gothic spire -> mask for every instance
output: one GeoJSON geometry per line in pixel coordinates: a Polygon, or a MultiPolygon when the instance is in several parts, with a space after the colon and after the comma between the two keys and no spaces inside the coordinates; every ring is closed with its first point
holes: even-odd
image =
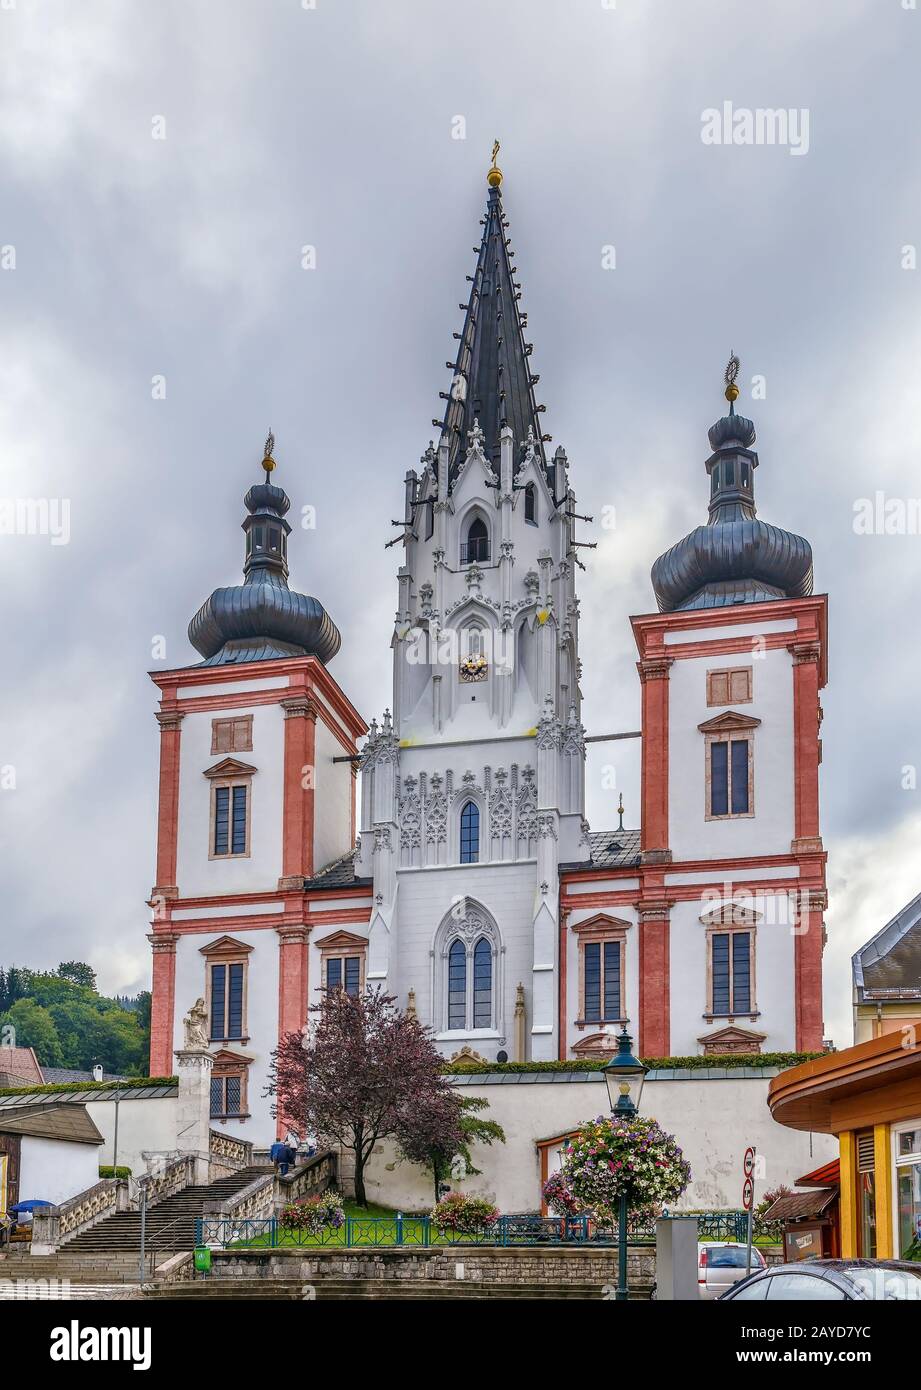
{"type": "Polygon", "coordinates": [[[459,306],[466,311],[458,349],[450,391],[440,393],[448,401],[442,426],[450,447],[449,476],[452,480],[465,454],[469,434],[477,420],[484,436],[483,448],[487,458],[498,474],[500,430],[507,423],[514,434],[516,466],[531,429],[538,446],[542,466],[547,467],[540,425],[541,406],[536,403],[534,387],[538,379],[529,368],[531,345],[525,339],[527,316],[519,310],[521,294],[500,193],[502,174],[496,163],[499,142],[495,142],[492,165],[487,176],[489,190],[481,243],[467,301],[459,306]]]}

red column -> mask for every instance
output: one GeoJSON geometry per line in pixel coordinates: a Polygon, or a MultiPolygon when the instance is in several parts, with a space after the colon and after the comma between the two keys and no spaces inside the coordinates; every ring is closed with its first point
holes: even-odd
{"type": "Polygon", "coordinates": [[[810,889],[801,891],[799,919],[794,928],[796,1050],[821,1052],[823,1043],[822,959],[825,936],[823,912],[827,902],[827,895],[824,889],[810,889]]]}
{"type": "Polygon", "coordinates": [[[662,901],[637,903],[639,928],[639,1056],[644,1057],[670,1056],[670,938],[669,903],[662,901]]]}
{"type": "Polygon", "coordinates": [[[151,1076],[170,1076],[174,1074],[173,1057],[173,1030],[175,1003],[175,962],[178,934],[166,931],[154,932],[147,937],[151,943],[153,959],[152,964],[151,1038],[149,1067],[151,1076]]]}
{"type": "Polygon", "coordinates": [[[819,699],[820,681],[819,667],[820,649],[818,642],[793,642],[789,647],[793,661],[794,781],[794,852],[821,852],[819,812],[819,768],[820,754],[819,733],[820,711],[819,699]]]}
{"type": "Polygon", "coordinates": [[[156,881],[151,897],[177,897],[177,858],[181,722],[184,715],[174,710],[164,709],[156,715],[161,730],[160,749],[157,859],[156,868],[156,881]]]}
{"type": "Polygon", "coordinates": [[[672,660],[663,653],[643,658],[637,665],[642,687],[641,832],[641,849],[644,863],[666,862],[670,859],[668,815],[668,748],[669,672],[672,660]]]}
{"type": "Polygon", "coordinates": [[[282,876],[277,884],[280,889],[299,889],[304,878],[309,878],[313,872],[315,757],[317,706],[305,693],[280,702],[285,713],[282,876]]]}
{"type": "MultiPolygon", "coordinates": [[[[279,938],[279,1011],[278,1028],[279,1040],[289,1033],[300,1031],[306,1025],[308,1008],[308,956],[309,926],[283,926],[277,929],[279,938]]],[[[277,1124],[277,1137],[283,1139],[286,1127],[280,1117],[277,1124]]]]}

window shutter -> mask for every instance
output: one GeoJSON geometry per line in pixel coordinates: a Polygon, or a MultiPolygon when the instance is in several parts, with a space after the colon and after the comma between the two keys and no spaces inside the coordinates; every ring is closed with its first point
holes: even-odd
{"type": "Polygon", "coordinates": [[[751,680],[752,674],[751,669],[744,669],[734,670],[729,673],[730,703],[751,701],[751,680]]]}
{"type": "Polygon", "coordinates": [[[729,704],[729,672],[714,672],[709,675],[708,705],[729,704]]]}

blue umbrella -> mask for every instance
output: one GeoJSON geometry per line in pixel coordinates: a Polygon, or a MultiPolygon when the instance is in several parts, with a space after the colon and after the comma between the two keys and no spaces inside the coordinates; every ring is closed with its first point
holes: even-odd
{"type": "Polygon", "coordinates": [[[38,1208],[47,1207],[55,1205],[49,1201],[38,1199],[31,1200],[20,1202],[10,1207],[8,1210],[13,1213],[31,1212],[38,1208]]]}

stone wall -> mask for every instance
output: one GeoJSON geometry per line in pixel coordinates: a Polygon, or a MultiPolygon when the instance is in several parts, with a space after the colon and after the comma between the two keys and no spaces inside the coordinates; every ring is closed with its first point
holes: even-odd
{"type": "MultiPolygon", "coordinates": [[[[319,1248],[264,1250],[214,1250],[210,1279],[291,1279],[309,1284],[330,1280],[393,1281],[413,1280],[525,1285],[597,1285],[600,1297],[617,1282],[617,1248],[499,1247],[459,1245],[445,1248],[319,1248]]],[[[655,1253],[652,1246],[628,1247],[628,1278],[632,1291],[646,1297],[654,1281],[655,1253]]],[[[192,1270],[185,1264],[179,1277],[188,1277],[192,1270]]]]}

